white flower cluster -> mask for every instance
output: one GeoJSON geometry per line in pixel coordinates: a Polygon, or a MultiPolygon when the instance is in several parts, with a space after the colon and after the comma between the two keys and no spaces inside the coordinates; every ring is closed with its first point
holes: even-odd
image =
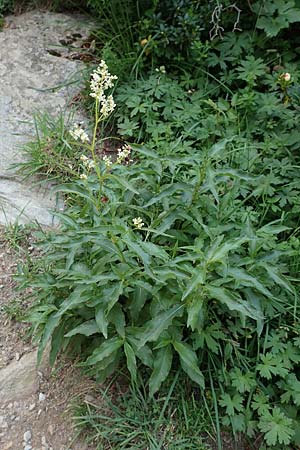
{"type": "Polygon", "coordinates": [[[131,147],[127,144],[126,144],[122,146],[122,148],[117,150],[118,152],[118,156],[116,161],[119,165],[120,164],[126,160],[130,155],[131,151],[131,147]]]}
{"type": "Polygon", "coordinates": [[[88,158],[84,155],[81,155],[80,160],[82,161],[83,165],[89,169],[91,169],[95,167],[95,162],[92,160],[88,158]]]}
{"type": "Polygon", "coordinates": [[[103,158],[102,158],[105,164],[106,168],[110,168],[111,167],[113,163],[110,156],[104,155],[103,158]]]}
{"type": "Polygon", "coordinates": [[[106,99],[104,96],[101,102],[100,114],[104,117],[108,117],[113,110],[114,110],[116,105],[111,94],[106,99]]]}
{"type": "Polygon", "coordinates": [[[138,218],[135,218],[132,220],[133,224],[134,225],[136,229],[140,229],[145,225],[144,222],[143,222],[141,217],[136,217],[138,218]]]}
{"type": "Polygon", "coordinates": [[[114,109],[116,105],[115,104],[112,95],[105,97],[104,91],[114,86],[113,80],[117,79],[117,76],[111,75],[108,70],[108,66],[106,65],[105,61],[102,60],[99,65],[98,68],[93,71],[90,86],[91,91],[90,96],[98,100],[100,107],[100,113],[103,118],[107,117],[114,109]]]}
{"type": "Polygon", "coordinates": [[[72,136],[75,141],[79,140],[83,143],[88,143],[89,141],[89,137],[87,133],[85,131],[78,123],[74,124],[73,129],[69,130],[70,135],[72,136]]]}

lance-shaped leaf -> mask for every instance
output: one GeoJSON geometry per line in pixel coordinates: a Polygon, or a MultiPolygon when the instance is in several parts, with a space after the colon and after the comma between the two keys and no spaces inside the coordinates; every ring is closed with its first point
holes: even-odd
{"type": "Polygon", "coordinates": [[[198,366],[198,359],[196,354],[193,350],[191,346],[185,343],[179,342],[174,342],[173,345],[180,358],[182,368],[194,382],[196,382],[200,387],[204,389],[205,385],[204,381],[204,377],[198,366]]]}
{"type": "Polygon", "coordinates": [[[176,304],[170,309],[161,313],[159,316],[154,318],[147,323],[145,329],[140,338],[139,348],[143,347],[148,341],[156,341],[160,337],[161,333],[165,330],[171,325],[174,318],[182,315],[183,311],[183,305],[176,304]]]}
{"type": "Polygon", "coordinates": [[[127,363],[127,367],[131,375],[132,381],[136,381],[137,375],[137,370],[136,357],[133,349],[126,341],[124,344],[124,350],[126,357],[127,363]]]}
{"type": "Polygon", "coordinates": [[[95,349],[90,357],[87,358],[86,363],[88,365],[92,365],[100,362],[114,353],[123,345],[123,339],[122,339],[118,337],[115,337],[103,342],[100,346],[95,349]]]}
{"type": "Polygon", "coordinates": [[[81,324],[70,331],[64,336],[67,337],[71,337],[77,334],[81,334],[86,336],[90,336],[94,334],[99,333],[99,328],[95,320],[90,320],[81,324]]]}
{"type": "Polygon", "coordinates": [[[158,391],[160,387],[163,382],[167,377],[170,371],[172,363],[173,354],[171,345],[167,345],[157,351],[156,356],[154,360],[153,367],[153,371],[150,378],[149,383],[149,392],[151,397],[158,391]]]}

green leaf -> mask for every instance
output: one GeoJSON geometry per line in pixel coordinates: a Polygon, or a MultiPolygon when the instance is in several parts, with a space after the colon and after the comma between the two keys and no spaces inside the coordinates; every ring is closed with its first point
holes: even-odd
{"type": "Polygon", "coordinates": [[[173,345],[180,358],[181,365],[183,369],[193,381],[197,383],[201,388],[205,389],[204,377],[198,366],[198,359],[196,354],[193,350],[191,346],[185,343],[178,342],[174,342],[173,345]]]}
{"type": "Polygon", "coordinates": [[[222,235],[221,237],[215,241],[209,250],[206,257],[207,261],[207,264],[211,264],[216,262],[220,262],[223,263],[225,258],[228,254],[229,252],[238,248],[249,239],[245,238],[238,238],[231,240],[229,240],[221,245],[220,246],[221,242],[222,235]]]}
{"type": "Polygon", "coordinates": [[[149,383],[149,391],[151,398],[158,391],[160,387],[163,382],[167,377],[170,371],[172,365],[172,361],[173,355],[172,348],[169,344],[157,351],[156,356],[153,363],[153,371],[150,378],[149,383]]]}
{"type": "Polygon", "coordinates": [[[101,306],[96,307],[95,314],[95,318],[98,328],[106,339],[107,339],[107,333],[108,323],[105,312],[105,306],[103,305],[99,305],[101,306]]]}
{"type": "Polygon", "coordinates": [[[253,395],[253,400],[251,404],[252,409],[257,411],[260,416],[264,416],[268,414],[271,407],[271,403],[269,397],[262,393],[257,393],[253,395]]]}
{"type": "Polygon", "coordinates": [[[120,304],[116,304],[110,312],[108,316],[108,321],[110,322],[114,325],[117,332],[122,338],[125,338],[125,328],[126,322],[124,313],[120,304]]]}
{"type": "Polygon", "coordinates": [[[256,289],[256,290],[260,292],[268,298],[272,298],[272,295],[270,291],[266,288],[264,286],[257,278],[249,274],[243,269],[234,267],[235,268],[230,268],[226,271],[226,275],[232,277],[235,281],[237,286],[242,285],[248,287],[252,287],[256,289]]]}
{"type": "Polygon", "coordinates": [[[145,330],[140,337],[139,348],[143,347],[148,341],[155,341],[159,338],[163,331],[167,329],[171,325],[174,318],[183,315],[183,305],[176,304],[170,309],[159,314],[159,316],[153,319],[146,323],[145,330]]]}
{"type": "Polygon", "coordinates": [[[49,358],[49,363],[51,367],[54,365],[57,356],[66,340],[65,341],[64,335],[66,326],[65,321],[61,321],[61,322],[58,327],[57,326],[53,332],[51,342],[51,346],[49,358]]]}
{"type": "Polygon", "coordinates": [[[288,374],[289,371],[285,366],[280,355],[275,355],[270,352],[269,352],[264,355],[260,356],[262,363],[261,363],[256,366],[256,370],[259,371],[260,375],[265,378],[269,380],[272,378],[272,375],[284,377],[288,374]]]}
{"type": "Polygon", "coordinates": [[[37,364],[39,365],[41,361],[42,355],[45,349],[47,344],[53,333],[55,329],[59,324],[61,319],[61,316],[56,313],[54,313],[47,317],[47,320],[39,346],[37,356],[37,364]]]}
{"type": "Polygon", "coordinates": [[[153,358],[151,349],[146,345],[140,348],[138,347],[139,343],[139,339],[135,336],[138,335],[138,328],[131,328],[127,327],[126,332],[126,337],[127,341],[129,341],[135,353],[136,357],[140,359],[145,366],[152,368],[153,366],[153,358]]]}
{"type": "Polygon", "coordinates": [[[282,233],[282,232],[290,230],[290,228],[286,226],[279,224],[274,223],[276,222],[272,222],[268,224],[267,224],[259,229],[257,231],[257,235],[263,235],[261,236],[268,235],[272,235],[282,233]]]}
{"type": "Polygon", "coordinates": [[[227,146],[228,142],[231,142],[233,138],[225,138],[227,139],[223,139],[213,145],[210,149],[208,153],[208,156],[214,159],[216,156],[221,157],[223,152],[226,148],[226,144],[227,146]]]}
{"type": "Polygon", "coordinates": [[[143,250],[142,246],[132,240],[129,239],[131,238],[127,238],[123,237],[123,242],[125,242],[129,250],[131,250],[134,254],[134,255],[139,257],[143,262],[145,266],[148,266],[149,265],[151,261],[151,257],[143,250]]]}
{"type": "Polygon", "coordinates": [[[288,445],[291,441],[294,434],[293,425],[293,421],[284,414],[278,407],[274,407],[271,414],[269,413],[261,417],[258,426],[261,432],[265,433],[264,437],[268,445],[273,446],[277,444],[283,444],[288,445]]]}
{"type": "Polygon", "coordinates": [[[260,312],[255,310],[249,303],[245,301],[237,294],[230,291],[224,288],[210,285],[206,287],[207,291],[212,298],[218,300],[227,306],[229,310],[236,311],[240,313],[244,316],[248,316],[256,320],[262,319],[260,312]]]}
{"type": "Polygon", "coordinates": [[[76,194],[81,197],[88,201],[88,203],[92,203],[92,198],[90,194],[86,189],[85,187],[81,187],[78,185],[74,183],[75,184],[70,184],[60,185],[53,188],[54,192],[62,192],[65,194],[76,194]]]}
{"type": "Polygon", "coordinates": [[[117,176],[110,174],[110,178],[117,182],[119,184],[120,184],[126,189],[134,193],[139,195],[139,191],[127,180],[121,175],[122,176],[117,176]]]}
{"type": "Polygon", "coordinates": [[[264,262],[265,263],[260,264],[267,272],[274,282],[290,292],[294,294],[295,294],[295,290],[291,285],[287,279],[279,272],[278,268],[275,267],[268,264],[264,262]]]}
{"type": "Polygon", "coordinates": [[[196,328],[200,328],[199,325],[201,326],[201,320],[200,320],[203,315],[202,313],[204,304],[204,299],[200,297],[197,295],[195,295],[192,300],[188,303],[186,307],[188,315],[187,326],[191,328],[193,332],[196,328]]]}
{"type": "Polygon", "coordinates": [[[106,302],[108,302],[107,305],[106,313],[108,314],[110,311],[118,301],[120,296],[122,295],[123,289],[123,284],[121,283],[114,286],[108,288],[103,291],[103,298],[104,296],[106,302]]]}
{"type": "Polygon", "coordinates": [[[292,399],[295,404],[299,407],[300,407],[300,382],[297,378],[295,374],[290,374],[286,379],[279,383],[279,385],[285,392],[281,395],[281,399],[282,403],[289,403],[291,399],[292,399]]]}
{"type": "Polygon", "coordinates": [[[255,375],[250,372],[244,373],[239,369],[238,368],[231,370],[230,375],[230,377],[232,382],[232,386],[236,388],[238,392],[242,394],[246,392],[250,392],[252,389],[256,387],[256,381],[254,376],[255,375]]]}
{"type": "Polygon", "coordinates": [[[144,205],[144,208],[147,208],[152,205],[160,201],[166,197],[172,196],[175,192],[179,191],[183,191],[183,192],[191,190],[191,186],[185,183],[174,183],[162,189],[158,195],[153,197],[152,198],[148,203],[144,205]]]}
{"type": "Polygon", "coordinates": [[[167,252],[165,251],[161,245],[156,245],[150,242],[141,242],[140,245],[144,251],[150,255],[162,260],[165,262],[169,260],[169,256],[167,252]]]}
{"type": "Polygon", "coordinates": [[[86,363],[88,365],[93,365],[102,361],[116,352],[123,344],[123,340],[119,337],[115,337],[103,342],[100,346],[95,349],[90,357],[87,358],[86,363]]]}
{"type": "Polygon", "coordinates": [[[222,394],[220,399],[219,401],[220,405],[226,409],[226,413],[231,417],[235,415],[237,410],[238,412],[243,411],[244,408],[243,403],[243,398],[240,394],[236,394],[232,397],[227,393],[223,393],[225,394],[222,394]]]}
{"type": "Polygon", "coordinates": [[[194,274],[191,279],[188,283],[186,287],[186,289],[183,293],[182,297],[182,301],[196,288],[200,285],[203,285],[205,281],[205,271],[204,269],[200,267],[196,267],[194,270],[194,274]]]}
{"type": "Polygon", "coordinates": [[[94,334],[99,333],[99,328],[95,320],[89,320],[76,327],[72,330],[65,334],[65,337],[71,337],[77,334],[81,334],[86,336],[90,336],[94,334]]]}
{"type": "Polygon", "coordinates": [[[124,344],[124,349],[126,357],[127,363],[127,367],[131,375],[131,379],[135,382],[137,378],[137,367],[135,354],[133,349],[126,341],[124,344]]]}
{"type": "Polygon", "coordinates": [[[132,318],[135,322],[138,319],[139,315],[143,308],[147,300],[147,299],[153,288],[149,283],[144,282],[140,280],[139,279],[132,294],[132,298],[129,307],[132,318]]]}

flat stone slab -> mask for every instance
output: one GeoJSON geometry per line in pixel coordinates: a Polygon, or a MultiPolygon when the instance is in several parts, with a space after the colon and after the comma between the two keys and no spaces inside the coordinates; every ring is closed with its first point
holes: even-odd
{"type": "Polygon", "coordinates": [[[4,368],[0,369],[0,403],[7,403],[23,399],[38,391],[38,386],[37,359],[37,352],[33,351],[25,355],[18,361],[13,362],[4,368]]]}
{"type": "MultiPolygon", "coordinates": [[[[11,16],[6,19],[8,26],[0,34],[0,223],[5,225],[17,221],[23,223],[37,221],[43,225],[53,225],[53,216],[49,210],[56,208],[56,197],[52,196],[49,188],[43,189],[35,187],[30,183],[23,182],[21,176],[10,170],[11,165],[23,160],[22,145],[34,135],[33,114],[47,111],[54,114],[66,109],[71,98],[79,89],[79,83],[75,83],[84,67],[81,61],[68,59],[64,57],[55,56],[55,51],[50,51],[62,47],[61,41],[67,40],[74,33],[81,35],[83,39],[88,37],[92,25],[84,17],[55,13],[34,11],[15,17],[11,16]],[[59,86],[64,86],[59,89],[51,89],[59,86]]],[[[62,54],[66,56],[67,50],[63,49],[62,54]]]]}

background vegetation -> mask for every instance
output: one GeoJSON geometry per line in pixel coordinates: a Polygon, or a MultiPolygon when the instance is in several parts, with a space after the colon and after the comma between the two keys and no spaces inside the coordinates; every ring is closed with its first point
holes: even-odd
{"type": "MultiPolygon", "coordinates": [[[[300,15],[299,2],[274,0],[228,3],[175,0],[132,2],[89,0],[86,7],[98,16],[100,26],[93,32],[96,48],[95,65],[102,57],[119,79],[113,94],[118,107],[103,127],[98,128],[94,159],[96,171],[88,170],[79,158],[87,147],[78,147],[61,121],[40,120],[42,134],[52,151],[44,152],[43,138],[27,146],[32,162],[22,167],[27,173],[55,177],[65,195],[67,207],[60,215],[61,229],[42,234],[39,244],[44,250],[39,269],[24,269],[20,285],[34,287],[35,303],[30,316],[34,335],[40,344],[40,354],[51,338],[51,362],[61,350],[79,353],[87,370],[100,381],[126,365],[137,400],[142,386],[143,398],[166,399],[182,398],[178,423],[186,424],[182,417],[198,418],[212,411],[210,425],[218,446],[222,448],[221,430],[230,429],[237,440],[241,433],[259,448],[294,449],[300,445],[299,410],[300,403],[299,248],[300,177],[299,164],[299,129],[300,87],[299,83],[300,15]],[[132,152],[128,160],[108,166],[102,156],[112,154],[119,142],[131,144],[132,152]],[[187,387],[184,391],[172,383],[179,376],[187,387]],[[142,226],[134,226],[136,217],[141,219],[142,226]]],[[[111,438],[94,410],[81,412],[81,423],[92,425],[101,448],[139,448],[145,444],[156,450],[170,444],[156,432],[136,434],[130,442],[118,434],[111,438]]],[[[186,440],[186,432],[179,426],[180,444],[169,447],[199,449],[200,441],[186,440]]],[[[135,429],[141,426],[141,417],[136,414],[135,429]]],[[[87,91],[86,100],[91,112],[93,105],[87,91]]],[[[126,416],[124,403],[118,410],[126,416]]]]}

